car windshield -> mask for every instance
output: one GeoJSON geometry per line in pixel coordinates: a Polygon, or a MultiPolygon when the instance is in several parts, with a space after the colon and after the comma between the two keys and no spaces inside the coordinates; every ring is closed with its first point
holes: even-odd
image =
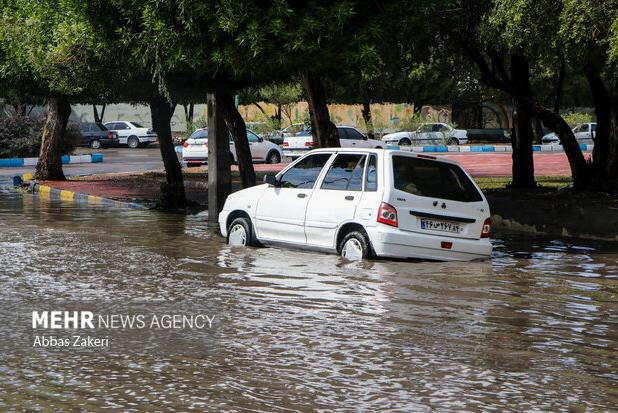
{"type": "Polygon", "coordinates": [[[134,127],[138,128],[142,128],[144,127],[140,124],[135,122],[130,122],[134,127]]]}
{"type": "Polygon", "coordinates": [[[482,197],[472,182],[459,166],[443,162],[406,156],[393,156],[392,161],[393,165],[394,185],[396,189],[420,196],[444,199],[465,202],[475,202],[482,201],[482,197]]]}

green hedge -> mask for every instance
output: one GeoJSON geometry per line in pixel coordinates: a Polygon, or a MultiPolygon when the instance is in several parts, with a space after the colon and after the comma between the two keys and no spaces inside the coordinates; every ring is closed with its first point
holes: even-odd
{"type": "MultiPolygon", "coordinates": [[[[0,158],[25,157],[37,157],[39,154],[43,128],[46,120],[45,116],[41,115],[33,116],[12,116],[0,118],[0,158]]],[[[71,153],[80,142],[80,134],[78,125],[71,121],[67,127],[67,131],[62,151],[63,154],[71,153]]]]}

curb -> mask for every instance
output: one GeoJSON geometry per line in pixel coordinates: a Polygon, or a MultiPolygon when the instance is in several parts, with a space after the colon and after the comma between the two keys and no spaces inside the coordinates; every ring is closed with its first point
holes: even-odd
{"type": "Polygon", "coordinates": [[[78,204],[82,204],[113,207],[120,208],[125,208],[143,210],[151,209],[148,206],[133,202],[118,201],[113,199],[92,195],[54,188],[50,186],[38,184],[40,183],[31,182],[31,193],[38,193],[42,199],[53,200],[57,200],[65,202],[70,202],[78,204]]]}
{"type": "Polygon", "coordinates": [[[39,197],[43,199],[89,205],[104,206],[119,208],[124,208],[140,210],[147,210],[152,209],[147,205],[131,202],[120,201],[103,197],[54,188],[46,185],[42,185],[37,182],[33,181],[33,174],[27,173],[14,176],[12,184],[8,182],[0,182],[0,189],[14,191],[25,188],[29,192],[36,194],[38,193],[39,197]]]}
{"type": "MultiPolygon", "coordinates": [[[[103,155],[98,153],[82,155],[63,155],[61,159],[62,159],[62,164],[69,164],[92,163],[98,163],[103,162],[103,155]]],[[[0,167],[13,167],[34,166],[38,163],[38,158],[35,157],[31,158],[6,158],[0,159],[0,167]]]]}
{"type": "MultiPolygon", "coordinates": [[[[478,145],[474,146],[440,145],[408,146],[388,145],[387,149],[415,152],[448,153],[457,153],[470,152],[474,153],[497,152],[512,152],[512,146],[508,145],[478,145]]],[[[563,152],[563,147],[560,145],[532,145],[533,152],[563,152]]],[[[595,145],[584,144],[579,144],[581,151],[591,151],[595,145]]]]}

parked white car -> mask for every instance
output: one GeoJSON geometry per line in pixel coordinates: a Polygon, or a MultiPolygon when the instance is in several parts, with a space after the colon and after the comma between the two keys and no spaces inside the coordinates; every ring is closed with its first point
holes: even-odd
{"type": "MultiPolygon", "coordinates": [[[[355,128],[350,126],[337,126],[337,130],[340,142],[340,146],[344,148],[371,148],[380,149],[386,147],[382,141],[370,139],[364,134],[359,131],[355,128]]],[[[283,145],[283,155],[293,158],[298,158],[313,148],[313,138],[311,134],[302,132],[295,136],[285,138],[283,145]]]]}
{"type": "MultiPolygon", "coordinates": [[[[196,129],[192,134],[183,144],[182,157],[188,166],[198,166],[208,162],[208,128],[196,129]]],[[[276,163],[280,163],[282,158],[281,149],[275,144],[260,137],[247,129],[247,135],[250,147],[252,158],[254,162],[276,163]]],[[[230,134],[230,156],[233,163],[237,163],[238,159],[234,142],[230,134]]]]}
{"type": "MultiPolygon", "coordinates": [[[[580,144],[593,144],[596,136],[597,123],[584,123],[579,125],[572,129],[576,139],[580,144]]],[[[560,141],[557,135],[553,132],[543,135],[542,142],[544,144],[560,144],[560,141]]]]}
{"type": "Polygon", "coordinates": [[[426,123],[420,125],[415,132],[405,131],[387,134],[383,136],[382,141],[389,145],[394,145],[405,146],[415,144],[423,145],[432,144],[430,145],[440,144],[453,145],[468,144],[468,139],[466,130],[459,129],[455,129],[444,123],[426,123]]]}
{"type": "Polygon", "coordinates": [[[338,253],[351,260],[382,257],[459,261],[487,258],[491,255],[489,206],[483,194],[468,174],[454,161],[402,151],[340,148],[325,148],[309,152],[276,175],[266,175],[264,184],[236,192],[229,196],[218,218],[221,232],[230,245],[255,246],[262,244],[288,245],[338,253]]]}
{"type": "Polygon", "coordinates": [[[146,146],[157,141],[157,134],[152,129],[144,127],[140,123],[129,121],[111,121],[104,124],[107,129],[118,133],[119,139],[119,145],[127,145],[133,149],[146,146]]]}

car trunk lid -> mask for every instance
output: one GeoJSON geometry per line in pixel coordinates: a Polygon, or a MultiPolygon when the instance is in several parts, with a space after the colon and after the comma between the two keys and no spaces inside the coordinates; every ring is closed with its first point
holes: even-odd
{"type": "Polygon", "coordinates": [[[458,165],[432,159],[415,156],[394,155],[392,158],[394,187],[387,202],[397,209],[398,227],[402,230],[441,236],[472,239],[479,239],[485,219],[490,216],[486,202],[477,188],[468,176],[458,165]]]}

